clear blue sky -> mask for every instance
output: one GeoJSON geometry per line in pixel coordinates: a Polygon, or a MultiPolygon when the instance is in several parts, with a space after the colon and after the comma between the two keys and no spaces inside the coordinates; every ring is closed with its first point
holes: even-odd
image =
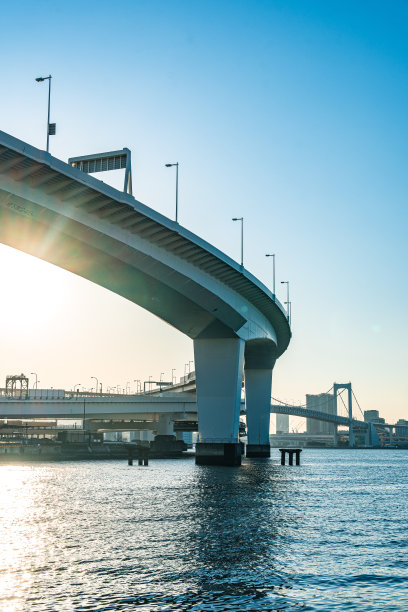
{"type": "MultiPolygon", "coordinates": [[[[57,135],[51,138],[51,152],[60,158],[125,147],[132,149],[135,198],[169,216],[174,216],[174,172],[162,166],[167,162],[180,162],[180,222],[231,256],[240,259],[239,227],[230,217],[245,216],[245,266],[271,287],[273,262],[264,253],[275,251],[278,281],[290,280],[293,305],[293,342],[275,367],[273,395],[285,400],[304,401],[305,394],[323,392],[335,382],[351,382],[363,409],[379,409],[387,419],[408,418],[407,247],[407,210],[408,6],[406,2],[340,1],[199,2],[195,1],[41,2],[22,2],[2,6],[0,129],[45,149],[47,85],[34,82],[35,76],[53,74],[51,121],[57,122],[57,135]]],[[[94,374],[107,386],[170,375],[174,366],[179,377],[192,356],[192,342],[134,305],[82,280],[1,246],[0,255],[3,283],[7,280],[1,305],[2,360],[0,383],[8,373],[37,371],[42,385],[71,388],[77,381],[90,388],[94,374]],[[29,292],[20,292],[23,282],[29,282],[29,292]]],[[[120,187],[123,176],[105,177],[120,187]]],[[[285,299],[279,282],[278,298],[285,299]]]]}

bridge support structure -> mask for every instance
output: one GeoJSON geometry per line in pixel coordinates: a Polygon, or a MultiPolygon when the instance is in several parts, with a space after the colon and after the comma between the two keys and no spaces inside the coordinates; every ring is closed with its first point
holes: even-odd
{"type": "Polygon", "coordinates": [[[157,429],[157,435],[174,435],[173,416],[172,414],[168,414],[160,414],[159,417],[157,429]]]}
{"type": "Polygon", "coordinates": [[[237,466],[241,464],[241,446],[239,442],[239,421],[244,349],[244,340],[237,338],[200,338],[194,340],[194,353],[196,372],[199,441],[196,445],[196,465],[220,465],[237,466]]]}
{"type": "Polygon", "coordinates": [[[270,441],[269,437],[270,425],[270,416],[272,373],[275,362],[274,354],[275,346],[272,342],[263,340],[254,340],[246,342],[245,351],[245,370],[246,413],[247,423],[248,441],[246,449],[246,456],[254,458],[259,457],[270,457],[270,441]]]}
{"type": "MultiPolygon", "coordinates": [[[[147,310],[192,339],[196,356],[198,417],[200,438],[197,448],[197,463],[222,463],[236,466],[241,460],[241,447],[239,443],[239,415],[245,341],[268,337],[276,346],[276,357],[282,355],[290,343],[291,329],[284,308],[272,293],[255,277],[215,247],[126,193],[122,193],[86,174],[101,160],[100,155],[69,159],[74,167],[0,131],[0,242],[46,261],[98,284],[147,310]]],[[[126,160],[127,176],[125,186],[130,191],[130,152],[122,151],[102,154],[121,166],[126,160]]]]}
{"type": "MultiPolygon", "coordinates": [[[[371,422],[370,421],[368,429],[369,437],[369,445],[373,447],[379,447],[380,445],[380,439],[373,423],[371,422]]],[[[390,442],[392,445],[392,428],[390,428],[390,442]]]]}
{"type": "Polygon", "coordinates": [[[338,446],[338,435],[337,424],[334,424],[333,433],[333,446],[336,447],[338,446]]]}
{"type": "Polygon", "coordinates": [[[333,387],[334,405],[334,414],[338,415],[337,414],[337,398],[339,389],[346,389],[348,392],[348,403],[349,433],[349,447],[353,449],[355,445],[353,428],[352,423],[353,418],[352,411],[352,391],[351,382],[343,384],[334,383],[333,387]]]}

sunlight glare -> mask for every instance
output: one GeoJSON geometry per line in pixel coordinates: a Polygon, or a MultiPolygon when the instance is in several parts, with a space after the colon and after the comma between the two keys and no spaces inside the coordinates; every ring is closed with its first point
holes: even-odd
{"type": "Polygon", "coordinates": [[[4,288],[3,297],[0,310],[3,320],[7,320],[11,328],[25,332],[36,328],[40,328],[56,319],[61,308],[66,308],[66,303],[69,298],[66,273],[53,265],[6,246],[0,244],[0,258],[4,288]]]}

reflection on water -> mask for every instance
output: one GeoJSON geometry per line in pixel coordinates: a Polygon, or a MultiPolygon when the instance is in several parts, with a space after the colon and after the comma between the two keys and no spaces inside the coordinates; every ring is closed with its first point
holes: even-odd
{"type": "Polygon", "coordinates": [[[406,610],[407,546],[406,508],[408,452],[402,451],[338,451],[306,450],[300,467],[279,466],[278,450],[273,460],[245,460],[241,468],[196,467],[192,460],[152,461],[149,467],[130,467],[119,461],[41,464],[33,466],[0,466],[1,489],[0,516],[0,609],[10,611],[65,611],[140,610],[144,611],[327,610],[406,610]]]}

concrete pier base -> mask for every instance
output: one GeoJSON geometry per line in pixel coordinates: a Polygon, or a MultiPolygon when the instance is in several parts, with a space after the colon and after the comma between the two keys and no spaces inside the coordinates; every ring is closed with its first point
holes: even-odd
{"type": "Polygon", "coordinates": [[[266,457],[266,458],[270,457],[270,444],[247,444],[246,449],[246,457],[253,458],[261,458],[266,457]]]}
{"type": "Polygon", "coordinates": [[[272,373],[275,362],[275,346],[273,342],[262,340],[254,340],[246,343],[245,350],[245,378],[246,400],[246,417],[248,441],[246,451],[246,457],[270,457],[270,443],[269,439],[272,373]]]}
{"type": "Polygon", "coordinates": [[[241,464],[241,446],[239,442],[239,423],[244,347],[244,340],[234,338],[203,338],[194,340],[194,350],[196,370],[198,423],[199,441],[196,446],[196,465],[214,465],[235,466],[241,464]]]}
{"type": "Polygon", "coordinates": [[[213,465],[236,466],[241,465],[241,443],[204,443],[197,443],[196,448],[196,465],[213,465]]]}

